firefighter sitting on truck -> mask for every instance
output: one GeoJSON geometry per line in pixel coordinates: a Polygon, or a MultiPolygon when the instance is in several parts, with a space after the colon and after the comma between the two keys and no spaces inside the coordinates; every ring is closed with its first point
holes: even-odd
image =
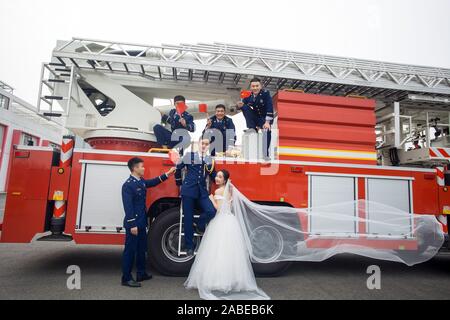
{"type": "Polygon", "coordinates": [[[205,129],[203,131],[202,136],[206,137],[210,139],[210,143],[213,148],[210,147],[211,156],[215,156],[216,152],[219,153],[227,152],[231,147],[234,147],[236,139],[235,130],[235,126],[233,121],[231,117],[226,116],[226,107],[222,104],[218,104],[215,108],[215,115],[208,119],[205,129]],[[220,139],[221,137],[222,141],[215,141],[216,138],[220,139]]]}
{"type": "Polygon", "coordinates": [[[122,200],[125,213],[124,223],[124,227],[126,231],[125,242],[125,246],[122,259],[122,285],[132,287],[138,287],[142,286],[139,282],[153,278],[146,271],[146,264],[145,260],[147,248],[147,219],[146,200],[147,188],[154,187],[167,179],[175,170],[174,166],[164,174],[152,179],[147,180],[143,178],[145,169],[143,165],[143,160],[135,157],[128,160],[128,167],[131,171],[131,175],[125,182],[122,187],[122,200]],[[137,276],[135,281],[131,274],[133,267],[134,261],[136,261],[137,276]]]}
{"type": "Polygon", "coordinates": [[[163,125],[159,124],[155,125],[153,129],[158,144],[165,148],[173,148],[180,143],[182,144],[180,154],[183,154],[183,148],[190,145],[190,137],[187,131],[191,132],[195,132],[195,126],[193,116],[186,111],[185,97],[178,95],[174,97],[174,102],[175,108],[170,111],[168,116],[164,115],[161,122],[170,124],[171,130],[166,129],[163,125]],[[172,133],[176,133],[177,137],[172,138],[172,133]]]}
{"type": "Polygon", "coordinates": [[[271,139],[271,126],[273,123],[273,116],[274,118],[272,98],[269,91],[263,88],[262,87],[261,80],[257,78],[254,78],[250,81],[251,95],[243,99],[239,102],[237,104],[238,109],[241,109],[246,120],[247,128],[257,130],[262,129],[264,134],[263,141],[264,148],[263,152],[266,159],[269,158],[269,150],[271,139]]]}

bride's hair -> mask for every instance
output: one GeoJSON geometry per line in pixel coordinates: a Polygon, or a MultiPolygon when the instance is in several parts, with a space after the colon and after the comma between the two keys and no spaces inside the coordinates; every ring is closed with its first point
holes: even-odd
{"type": "Polygon", "coordinates": [[[230,176],[230,173],[226,170],[224,169],[222,169],[217,172],[222,172],[222,173],[224,177],[224,184],[226,184],[227,183],[230,176]]]}

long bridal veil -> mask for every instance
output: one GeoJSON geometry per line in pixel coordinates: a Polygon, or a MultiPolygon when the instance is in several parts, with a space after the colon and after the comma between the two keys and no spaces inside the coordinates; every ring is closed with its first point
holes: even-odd
{"type": "Polygon", "coordinates": [[[340,253],[350,253],[377,259],[401,262],[411,266],[431,259],[440,249],[444,240],[444,234],[440,224],[433,215],[423,215],[410,213],[381,203],[362,200],[332,204],[326,206],[307,208],[296,208],[285,206],[271,206],[254,203],[245,197],[238,189],[228,181],[225,192],[225,197],[233,200],[223,201],[219,211],[230,211],[237,217],[249,256],[252,262],[261,263],[268,263],[280,261],[321,261],[340,253]]]}
{"type": "Polygon", "coordinates": [[[401,262],[410,265],[423,262],[433,257],[443,244],[444,236],[441,226],[434,216],[413,214],[380,203],[360,200],[310,208],[295,208],[287,206],[272,206],[257,204],[246,198],[238,189],[228,182],[225,189],[224,198],[215,217],[207,227],[189,276],[185,283],[186,288],[197,288],[202,299],[270,299],[257,285],[251,263],[269,263],[281,261],[321,261],[340,253],[350,253],[378,259],[401,262]]]}

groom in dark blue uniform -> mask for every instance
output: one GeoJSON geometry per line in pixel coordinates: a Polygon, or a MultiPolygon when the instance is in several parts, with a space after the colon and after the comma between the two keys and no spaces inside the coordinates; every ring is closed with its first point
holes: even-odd
{"type": "Polygon", "coordinates": [[[147,188],[154,187],[166,180],[176,170],[172,167],[168,172],[155,178],[147,180],[143,178],[145,169],[143,165],[143,160],[139,158],[131,158],[128,162],[128,167],[131,171],[131,175],[125,182],[122,187],[122,200],[125,213],[124,226],[126,232],[125,241],[125,247],[123,252],[122,265],[122,285],[132,287],[139,287],[142,285],[138,282],[151,279],[152,276],[146,272],[146,264],[145,260],[147,249],[147,219],[146,200],[147,188]],[[131,274],[133,266],[135,260],[136,261],[137,277],[135,282],[131,274]]]}
{"type": "Polygon", "coordinates": [[[194,233],[193,224],[193,220],[195,205],[198,204],[201,210],[200,217],[196,226],[200,232],[204,231],[207,223],[215,216],[215,209],[209,198],[209,193],[207,188],[206,179],[209,177],[215,178],[214,161],[211,156],[207,154],[209,146],[209,139],[201,138],[199,142],[199,152],[187,152],[176,166],[175,176],[176,184],[181,187],[181,192],[184,230],[185,238],[185,245],[188,257],[194,255],[194,244],[193,239],[194,233]],[[187,168],[183,182],[181,172],[183,168],[187,168]]]}
{"type": "Polygon", "coordinates": [[[250,88],[252,93],[249,97],[242,99],[242,101],[237,103],[238,109],[241,109],[246,120],[247,129],[255,129],[253,130],[263,129],[264,135],[264,150],[263,150],[265,159],[269,157],[269,150],[271,139],[271,127],[273,123],[274,113],[272,99],[269,91],[263,88],[260,79],[254,77],[250,82],[250,88]]]}

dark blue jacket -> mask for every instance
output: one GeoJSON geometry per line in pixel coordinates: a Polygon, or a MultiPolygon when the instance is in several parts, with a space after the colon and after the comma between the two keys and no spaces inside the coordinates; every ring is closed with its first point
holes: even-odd
{"type": "Polygon", "coordinates": [[[206,179],[209,177],[215,178],[216,173],[214,169],[214,159],[207,154],[202,160],[198,152],[187,152],[176,166],[175,176],[176,184],[181,187],[181,196],[186,196],[197,199],[200,198],[208,197],[209,193],[207,189],[206,179]],[[182,169],[186,167],[186,172],[183,182],[182,179],[182,169]]]}
{"type": "Polygon", "coordinates": [[[187,112],[186,111],[182,113],[182,119],[183,117],[186,121],[186,127],[183,126],[180,122],[180,116],[176,111],[176,109],[171,109],[173,110],[170,110],[169,114],[165,120],[166,122],[170,124],[172,131],[172,132],[177,129],[186,129],[191,132],[195,132],[195,126],[193,116],[191,115],[187,112]]]}
{"type": "Polygon", "coordinates": [[[247,105],[257,114],[259,118],[263,118],[267,121],[272,121],[274,116],[272,98],[269,91],[263,88],[256,97],[252,94],[248,97],[243,99],[242,102],[247,105]]]}
{"type": "Polygon", "coordinates": [[[143,228],[147,227],[147,217],[146,200],[147,188],[154,187],[169,178],[164,174],[160,176],[152,179],[138,179],[131,175],[122,186],[122,200],[125,213],[124,223],[123,224],[124,228],[132,228],[134,227],[143,228]]]}
{"type": "MultiPolygon", "coordinates": [[[[220,131],[222,135],[223,139],[223,146],[224,150],[221,151],[226,151],[226,147],[235,145],[236,138],[235,131],[235,126],[233,120],[229,117],[225,116],[222,120],[217,119],[217,118],[214,114],[210,119],[212,123],[211,124],[210,128],[205,128],[203,131],[202,135],[209,132],[210,130],[211,134],[212,138],[214,135],[213,129],[216,129],[220,131]],[[232,134],[230,134],[227,142],[227,138],[226,131],[228,130],[232,130],[232,134]]],[[[215,139],[210,139],[211,143],[215,139]]]]}

